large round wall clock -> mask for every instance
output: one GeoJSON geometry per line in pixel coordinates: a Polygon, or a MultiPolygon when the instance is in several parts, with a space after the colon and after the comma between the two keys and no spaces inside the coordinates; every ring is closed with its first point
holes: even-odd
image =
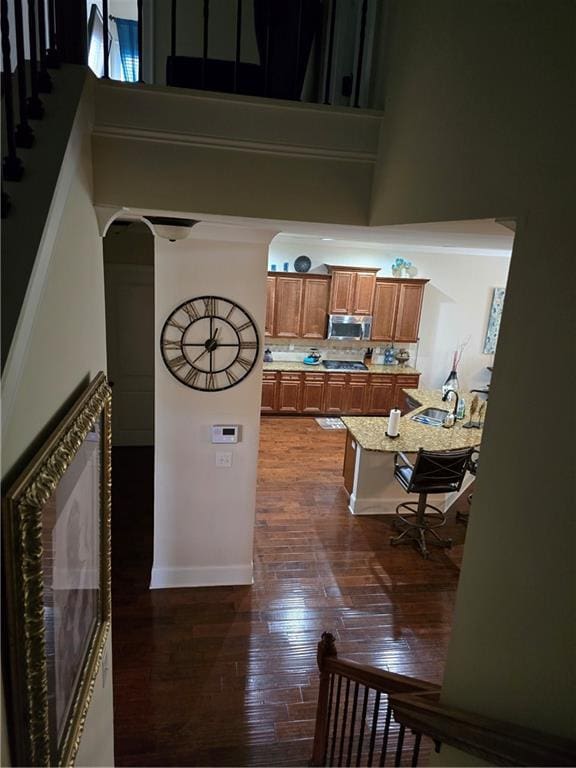
{"type": "Polygon", "coordinates": [[[245,310],[233,301],[218,296],[201,296],[185,301],[172,312],[163,326],[160,343],[163,360],[174,377],[190,388],[202,391],[220,391],[239,384],[250,372],[259,357],[259,340],[257,328],[253,320],[245,310]]]}

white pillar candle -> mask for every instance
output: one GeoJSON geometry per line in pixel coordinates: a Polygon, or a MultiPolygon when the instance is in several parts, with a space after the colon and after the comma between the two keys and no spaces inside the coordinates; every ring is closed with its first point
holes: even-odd
{"type": "Polygon", "coordinates": [[[391,409],[388,422],[387,433],[389,436],[394,437],[399,434],[399,425],[401,413],[399,409],[393,408],[395,409],[391,409]]]}

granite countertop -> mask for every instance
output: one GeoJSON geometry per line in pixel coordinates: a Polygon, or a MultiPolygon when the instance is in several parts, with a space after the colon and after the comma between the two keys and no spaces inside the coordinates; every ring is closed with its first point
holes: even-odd
{"type": "Polygon", "coordinates": [[[304,371],[314,373],[314,372],[331,373],[372,373],[402,375],[415,375],[421,373],[409,365],[402,366],[398,365],[368,364],[368,370],[345,370],[327,369],[321,363],[318,365],[311,365],[296,361],[274,361],[263,363],[263,371],[276,371],[297,372],[304,371]]]}
{"type": "Polygon", "coordinates": [[[388,417],[358,417],[344,416],[340,417],[356,441],[363,449],[377,451],[415,453],[421,447],[428,450],[449,450],[480,445],[483,429],[463,429],[462,424],[467,422],[469,417],[469,406],[474,396],[471,392],[463,394],[466,405],[466,414],[463,421],[457,421],[453,428],[447,429],[440,426],[430,426],[412,420],[411,417],[429,406],[451,410],[454,405],[442,402],[441,390],[407,389],[403,391],[422,405],[400,418],[399,437],[393,439],[386,436],[388,417]]]}

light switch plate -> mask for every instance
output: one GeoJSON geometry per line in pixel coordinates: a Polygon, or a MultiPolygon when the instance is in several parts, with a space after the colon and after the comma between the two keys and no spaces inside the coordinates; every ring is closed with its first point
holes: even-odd
{"type": "Polygon", "coordinates": [[[216,466],[228,468],[232,466],[232,452],[217,452],[215,455],[215,460],[216,466]]]}

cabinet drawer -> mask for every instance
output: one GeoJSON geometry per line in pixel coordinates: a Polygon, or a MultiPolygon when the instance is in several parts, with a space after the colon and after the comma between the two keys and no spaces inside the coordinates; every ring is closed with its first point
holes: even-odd
{"type": "Polygon", "coordinates": [[[267,371],[268,372],[263,372],[263,381],[275,381],[277,376],[277,372],[273,372],[267,371]]]}
{"type": "Polygon", "coordinates": [[[323,384],[324,380],[325,374],[321,373],[305,373],[303,374],[305,382],[306,381],[315,382],[321,381],[323,384]]]}
{"type": "Polygon", "coordinates": [[[396,376],[396,382],[398,387],[416,388],[418,387],[419,379],[419,374],[403,374],[396,376]]]}
{"type": "Polygon", "coordinates": [[[282,382],[287,381],[300,381],[301,379],[301,374],[299,373],[289,373],[281,372],[280,375],[280,379],[282,382]]]}

